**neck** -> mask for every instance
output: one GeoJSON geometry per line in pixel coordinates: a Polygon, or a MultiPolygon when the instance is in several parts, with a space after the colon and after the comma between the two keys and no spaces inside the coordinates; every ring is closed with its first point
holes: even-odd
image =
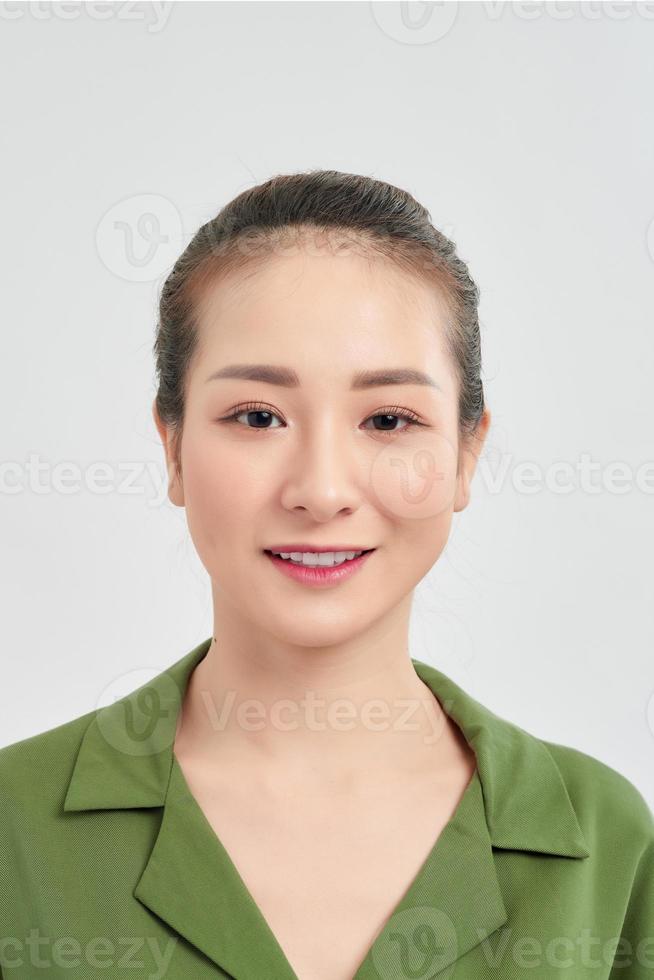
{"type": "Polygon", "coordinates": [[[452,725],[432,691],[418,677],[408,651],[408,608],[381,631],[327,646],[292,646],[268,635],[257,636],[223,611],[209,651],[191,674],[178,723],[174,749],[178,758],[185,756],[209,771],[228,762],[257,769],[269,779],[294,773],[300,777],[375,773],[393,768],[408,772],[423,769],[428,759],[431,767],[435,756],[447,767],[461,751],[452,725]]]}

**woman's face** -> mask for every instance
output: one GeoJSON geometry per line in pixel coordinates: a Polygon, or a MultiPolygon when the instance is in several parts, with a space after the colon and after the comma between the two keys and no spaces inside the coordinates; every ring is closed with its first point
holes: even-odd
{"type": "MultiPolygon", "coordinates": [[[[458,442],[457,381],[443,342],[444,308],[432,287],[420,284],[385,259],[371,262],[355,254],[305,253],[271,259],[244,281],[233,275],[210,287],[201,305],[199,347],[189,376],[181,450],[182,480],[175,476],[165,431],[154,415],[168,453],[170,501],[185,508],[191,537],[212,581],[214,597],[249,624],[293,644],[313,646],[333,645],[364,631],[410,600],[412,590],[438,559],[447,541],[453,512],[466,506],[480,439],[472,451],[458,442]],[[350,577],[315,588],[284,574],[264,551],[295,543],[374,550],[350,577]],[[283,371],[287,378],[210,377],[236,365],[241,368],[267,365],[283,371]]],[[[483,439],[490,420],[487,412],[479,430],[483,439]]]]}

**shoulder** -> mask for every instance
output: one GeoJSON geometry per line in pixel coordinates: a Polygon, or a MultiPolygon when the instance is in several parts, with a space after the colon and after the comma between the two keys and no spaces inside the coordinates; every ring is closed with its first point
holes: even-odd
{"type": "Polygon", "coordinates": [[[0,748],[0,835],[7,820],[14,813],[18,813],[24,818],[31,814],[53,812],[53,808],[61,808],[81,743],[88,726],[97,712],[93,710],[53,728],[0,748]]]}
{"type": "Polygon", "coordinates": [[[627,777],[614,768],[595,757],[571,746],[538,739],[557,765],[569,797],[584,831],[591,839],[634,849],[637,853],[654,847],[654,814],[642,793],[627,777]]]}

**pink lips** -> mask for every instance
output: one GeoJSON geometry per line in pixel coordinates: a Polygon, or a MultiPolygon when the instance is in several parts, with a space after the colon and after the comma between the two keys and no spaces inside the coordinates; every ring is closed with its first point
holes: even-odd
{"type": "MultiPolygon", "coordinates": [[[[303,584],[315,587],[327,587],[341,582],[349,578],[360,570],[376,549],[372,549],[351,560],[347,560],[337,566],[308,566],[292,563],[290,559],[284,559],[267,551],[265,553],[271,562],[278,568],[280,572],[303,584]]],[[[341,549],[345,550],[359,550],[357,549],[341,549]]]]}

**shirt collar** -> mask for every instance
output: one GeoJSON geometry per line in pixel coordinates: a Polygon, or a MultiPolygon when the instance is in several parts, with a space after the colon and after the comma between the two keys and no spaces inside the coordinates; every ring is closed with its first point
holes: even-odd
{"type": "MultiPolygon", "coordinates": [[[[560,771],[544,743],[518,726],[493,713],[435,667],[412,658],[416,673],[437,697],[446,713],[454,720],[475,752],[491,844],[496,848],[525,850],[570,857],[588,857],[589,851],[560,771]]],[[[65,799],[64,811],[164,806],[171,770],[173,747],[179,712],[191,673],[212,646],[210,637],[137,690],[94,713],[83,737],[65,799]]]]}
{"type": "MultiPolygon", "coordinates": [[[[210,649],[210,638],[146,684],[116,702],[95,712],[85,731],[64,802],[66,812],[145,807],[164,807],[158,830],[133,891],[134,898],[236,980],[256,980],[273,974],[277,980],[298,980],[289,960],[234,864],[192,794],[173,752],[177,721],[191,672],[210,649]]],[[[413,667],[461,729],[476,754],[477,768],[455,811],[420,870],[382,928],[355,973],[354,980],[378,980],[379,976],[404,975],[398,936],[404,937],[406,947],[427,932],[439,938],[438,954],[429,974],[440,973],[509,921],[496,867],[494,847],[584,859],[589,853],[559,769],[543,742],[489,711],[437,669],[414,659],[413,667]]],[[[406,832],[398,825],[398,840],[406,832]]]]}

